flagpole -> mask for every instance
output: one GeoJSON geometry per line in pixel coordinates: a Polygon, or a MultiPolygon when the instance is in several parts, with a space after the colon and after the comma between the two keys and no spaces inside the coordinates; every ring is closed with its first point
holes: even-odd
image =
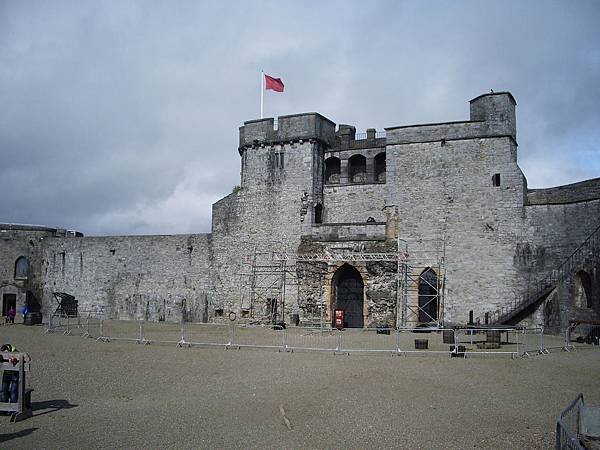
{"type": "Polygon", "coordinates": [[[264,111],[264,72],[265,71],[261,70],[261,95],[260,115],[260,118],[263,119],[264,111]]]}

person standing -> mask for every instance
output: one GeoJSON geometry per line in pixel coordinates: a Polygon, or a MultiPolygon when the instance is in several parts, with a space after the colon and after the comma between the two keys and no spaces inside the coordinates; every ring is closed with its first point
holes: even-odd
{"type": "Polygon", "coordinates": [[[7,317],[7,323],[9,323],[14,324],[14,320],[16,315],[16,310],[14,306],[10,306],[12,307],[8,310],[7,317]]]}

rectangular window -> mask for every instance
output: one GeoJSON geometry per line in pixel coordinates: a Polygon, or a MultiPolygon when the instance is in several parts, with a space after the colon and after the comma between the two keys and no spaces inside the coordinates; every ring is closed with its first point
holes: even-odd
{"type": "Polygon", "coordinates": [[[492,178],[493,186],[496,187],[500,186],[500,175],[499,173],[495,173],[492,178]]]}

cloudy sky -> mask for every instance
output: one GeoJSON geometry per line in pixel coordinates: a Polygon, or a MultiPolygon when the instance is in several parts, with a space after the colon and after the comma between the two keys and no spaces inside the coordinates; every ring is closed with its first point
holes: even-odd
{"type": "Polygon", "coordinates": [[[32,223],[80,230],[87,235],[118,234],[166,234],[210,231],[211,203],[228,194],[239,181],[238,128],[246,120],[259,118],[260,70],[283,79],[287,92],[265,94],[266,117],[316,110],[335,122],[355,124],[358,130],[407,124],[468,119],[468,100],[493,89],[511,91],[517,100],[519,161],[531,187],[548,187],[600,176],[600,1],[444,1],[372,1],[175,2],[169,1],[32,1],[0,0],[0,222],[32,223]]]}

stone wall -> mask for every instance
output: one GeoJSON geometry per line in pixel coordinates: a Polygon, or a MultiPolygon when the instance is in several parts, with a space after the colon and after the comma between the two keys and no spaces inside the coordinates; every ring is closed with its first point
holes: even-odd
{"type": "Polygon", "coordinates": [[[207,321],[206,305],[210,297],[210,236],[206,234],[190,235],[150,236],[122,236],[48,239],[44,244],[41,264],[43,276],[43,301],[46,314],[52,313],[55,305],[51,292],[65,292],[75,296],[79,303],[79,310],[93,312],[109,318],[178,321],[182,319],[193,321],[207,321]]]}
{"type": "Polygon", "coordinates": [[[385,221],[384,209],[386,202],[386,188],[385,184],[372,184],[325,185],[323,189],[323,222],[340,223],[357,223],[366,222],[370,216],[380,223],[385,221]]]}
{"type": "Polygon", "coordinates": [[[12,297],[14,294],[16,301],[16,308],[18,312],[25,306],[28,292],[35,298],[31,301],[41,301],[43,276],[41,271],[40,256],[44,243],[48,240],[53,238],[57,233],[56,229],[41,227],[29,227],[0,224],[0,308],[6,295],[12,297]],[[19,257],[26,257],[29,264],[29,272],[27,277],[15,277],[15,264],[19,257]]]}

